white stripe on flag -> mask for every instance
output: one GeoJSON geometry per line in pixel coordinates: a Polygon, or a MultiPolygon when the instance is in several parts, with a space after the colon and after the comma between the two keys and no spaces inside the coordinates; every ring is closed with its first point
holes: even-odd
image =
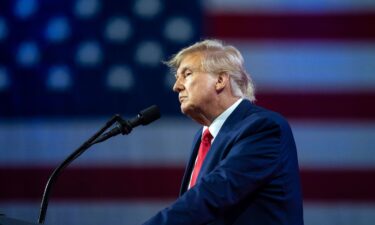
{"type": "Polygon", "coordinates": [[[375,61],[375,44],[367,42],[356,43],[330,42],[294,42],[290,41],[276,42],[256,41],[250,42],[230,40],[228,42],[239,48],[243,55],[245,60],[245,66],[253,78],[258,90],[263,92],[269,90],[286,91],[317,92],[322,91],[326,92],[349,91],[371,91],[375,90],[375,63],[370,63],[375,61]]]}
{"type": "MultiPolygon", "coordinates": [[[[51,202],[46,219],[46,224],[63,225],[69,224],[90,225],[117,224],[140,224],[168,205],[169,201],[155,201],[151,202],[143,201],[135,202],[61,202],[57,203],[51,202]]],[[[335,224],[346,225],[366,225],[375,224],[375,204],[355,203],[346,202],[336,203],[321,203],[304,203],[304,219],[306,225],[331,225],[335,224]]],[[[6,204],[2,203],[0,207],[7,216],[32,222],[37,221],[39,205],[38,203],[10,203],[6,204]]]]}
{"type": "MultiPolygon", "coordinates": [[[[129,136],[113,138],[104,143],[100,143],[82,156],[74,165],[86,166],[115,165],[127,166],[138,165],[147,167],[156,165],[173,166],[184,166],[188,157],[192,139],[198,127],[195,123],[187,120],[165,118],[146,127],[140,127],[134,130],[129,136]]],[[[290,122],[295,136],[301,166],[311,168],[320,167],[328,167],[373,168],[375,164],[375,157],[372,146],[375,146],[375,122],[335,121],[312,121],[296,120],[290,122]]],[[[5,166],[25,166],[32,165],[41,166],[45,165],[52,166],[60,162],[100,127],[105,120],[99,121],[72,121],[66,120],[60,121],[41,120],[37,122],[20,122],[16,121],[4,123],[0,123],[0,165],[5,166]]]]}

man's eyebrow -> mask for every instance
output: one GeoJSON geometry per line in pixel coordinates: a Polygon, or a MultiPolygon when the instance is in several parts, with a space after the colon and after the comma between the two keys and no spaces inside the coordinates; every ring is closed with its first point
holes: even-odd
{"type": "Polygon", "coordinates": [[[181,73],[184,73],[185,71],[191,69],[187,66],[186,66],[182,68],[181,73]]]}
{"type": "Polygon", "coordinates": [[[185,70],[191,70],[191,68],[187,66],[184,66],[180,71],[180,73],[178,73],[178,70],[176,71],[175,76],[176,78],[177,76],[178,78],[179,74],[183,74],[187,71],[185,70]]]}

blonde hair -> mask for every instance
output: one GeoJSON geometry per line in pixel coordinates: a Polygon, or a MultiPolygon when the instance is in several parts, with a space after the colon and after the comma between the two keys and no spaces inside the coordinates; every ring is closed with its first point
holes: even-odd
{"type": "Polygon", "coordinates": [[[255,90],[254,85],[250,76],[246,71],[243,64],[244,60],[240,52],[234,47],[230,45],[225,45],[219,40],[208,39],[196,43],[181,50],[176,54],[172,56],[172,58],[164,63],[171,68],[177,70],[177,69],[182,61],[187,55],[195,53],[200,53],[204,56],[201,62],[201,69],[206,72],[217,74],[225,73],[229,75],[233,94],[235,96],[245,98],[253,102],[255,101],[255,90]]]}

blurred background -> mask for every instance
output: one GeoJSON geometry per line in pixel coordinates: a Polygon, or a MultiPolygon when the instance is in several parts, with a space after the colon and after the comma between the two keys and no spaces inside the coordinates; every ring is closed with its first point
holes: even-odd
{"type": "Polygon", "coordinates": [[[305,225],[375,225],[375,0],[285,0],[211,0],[207,1],[139,0],[120,1],[88,0],[1,0],[0,5],[0,212],[15,218],[36,222],[44,186],[50,174],[59,163],[93,134],[114,114],[119,113],[126,119],[152,104],[160,105],[162,118],[146,127],[139,127],[126,137],[116,137],[95,146],[79,158],[61,175],[51,195],[46,224],[96,225],[103,224],[140,224],[176,198],[193,136],[199,126],[181,115],[177,95],[170,90],[175,79],[161,62],[183,47],[205,38],[221,39],[239,48],[244,56],[247,69],[255,81],[257,92],[257,104],[282,113],[290,121],[297,144],[303,185],[305,225]]]}

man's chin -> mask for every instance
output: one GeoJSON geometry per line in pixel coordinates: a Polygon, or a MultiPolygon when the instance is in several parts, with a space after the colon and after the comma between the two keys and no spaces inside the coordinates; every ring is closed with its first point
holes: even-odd
{"type": "Polygon", "coordinates": [[[193,111],[191,105],[190,105],[186,103],[181,103],[180,109],[181,107],[181,112],[186,115],[189,116],[189,114],[193,111]]]}
{"type": "Polygon", "coordinates": [[[187,108],[188,107],[184,106],[183,102],[180,107],[182,113],[186,115],[187,109],[187,108]]]}

